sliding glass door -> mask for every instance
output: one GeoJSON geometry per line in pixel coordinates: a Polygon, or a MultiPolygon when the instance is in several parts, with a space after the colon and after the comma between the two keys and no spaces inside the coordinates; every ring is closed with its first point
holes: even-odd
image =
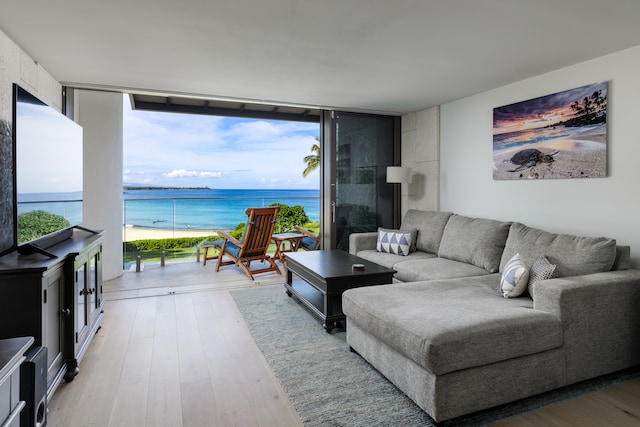
{"type": "Polygon", "coordinates": [[[357,232],[376,231],[378,227],[386,227],[390,228],[394,226],[395,209],[399,209],[397,189],[394,185],[386,183],[386,167],[400,164],[399,117],[326,111],[323,118],[324,157],[323,182],[324,219],[325,239],[325,248],[330,247],[348,251],[348,240],[351,233],[357,232]]]}

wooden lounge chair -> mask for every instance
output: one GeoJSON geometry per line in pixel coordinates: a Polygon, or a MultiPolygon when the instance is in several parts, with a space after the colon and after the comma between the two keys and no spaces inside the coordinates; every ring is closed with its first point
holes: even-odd
{"type": "Polygon", "coordinates": [[[295,226],[295,228],[299,233],[307,235],[300,242],[299,248],[309,251],[316,250],[320,249],[320,239],[319,235],[315,235],[310,231],[306,229],[299,226],[295,226]]]}
{"type": "Polygon", "coordinates": [[[234,264],[243,269],[250,279],[254,281],[253,274],[275,271],[280,274],[282,273],[271,256],[266,253],[271,241],[278,212],[280,208],[276,206],[265,208],[247,208],[244,213],[248,216],[243,236],[238,240],[226,232],[222,231],[217,232],[225,239],[214,242],[214,246],[220,250],[215,271],[218,273],[220,266],[234,264]],[[251,261],[267,262],[269,266],[251,271],[250,266],[251,261]],[[222,261],[225,256],[231,260],[222,261]]]}

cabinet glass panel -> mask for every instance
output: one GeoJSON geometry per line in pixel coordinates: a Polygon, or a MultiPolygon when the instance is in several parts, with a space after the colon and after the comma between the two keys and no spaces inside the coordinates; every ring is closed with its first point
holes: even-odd
{"type": "Polygon", "coordinates": [[[97,297],[98,292],[97,291],[98,282],[97,284],[97,254],[90,257],[89,264],[89,281],[88,286],[90,303],[89,304],[89,308],[92,313],[98,306],[97,297]]]}
{"type": "Polygon", "coordinates": [[[83,265],[76,269],[76,293],[77,301],[76,312],[77,332],[81,332],[88,323],[87,320],[87,315],[85,295],[86,283],[86,271],[85,264],[81,264],[83,265]]]}
{"type": "Polygon", "coordinates": [[[46,320],[46,326],[44,332],[44,336],[43,345],[47,347],[48,362],[47,366],[51,367],[55,360],[62,351],[61,339],[62,335],[62,323],[66,314],[61,304],[62,278],[62,269],[59,269],[57,273],[51,277],[47,285],[46,320]]]}

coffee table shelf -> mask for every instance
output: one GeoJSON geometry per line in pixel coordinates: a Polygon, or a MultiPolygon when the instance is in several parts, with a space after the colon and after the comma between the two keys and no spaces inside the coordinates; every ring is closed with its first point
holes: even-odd
{"type": "Polygon", "coordinates": [[[342,292],[352,288],[391,283],[395,271],[339,250],[320,250],[316,251],[288,253],[284,255],[287,268],[287,280],[284,286],[288,296],[294,296],[324,321],[324,328],[329,332],[346,319],[342,311],[342,292]],[[364,264],[364,270],[360,271],[352,270],[352,264],[364,264]],[[294,275],[299,278],[294,281],[294,275]]]}
{"type": "MultiPolygon", "coordinates": [[[[324,317],[324,298],[325,296],[315,288],[303,280],[293,280],[291,285],[285,283],[285,288],[306,306],[319,317],[324,317]]],[[[334,298],[333,303],[334,312],[336,310],[341,311],[341,298],[334,298]]]]}

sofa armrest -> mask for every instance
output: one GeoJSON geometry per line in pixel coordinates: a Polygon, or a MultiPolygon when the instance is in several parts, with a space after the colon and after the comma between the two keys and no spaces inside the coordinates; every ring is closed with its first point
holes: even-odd
{"type": "Polygon", "coordinates": [[[562,322],[567,368],[567,384],[640,364],[640,270],[620,270],[570,277],[552,279],[539,282],[534,289],[534,309],[546,311],[557,315],[562,322]]]}
{"type": "Polygon", "coordinates": [[[375,250],[377,242],[377,232],[365,232],[361,233],[354,233],[350,234],[349,239],[349,253],[355,255],[362,250],[375,250]]]}

